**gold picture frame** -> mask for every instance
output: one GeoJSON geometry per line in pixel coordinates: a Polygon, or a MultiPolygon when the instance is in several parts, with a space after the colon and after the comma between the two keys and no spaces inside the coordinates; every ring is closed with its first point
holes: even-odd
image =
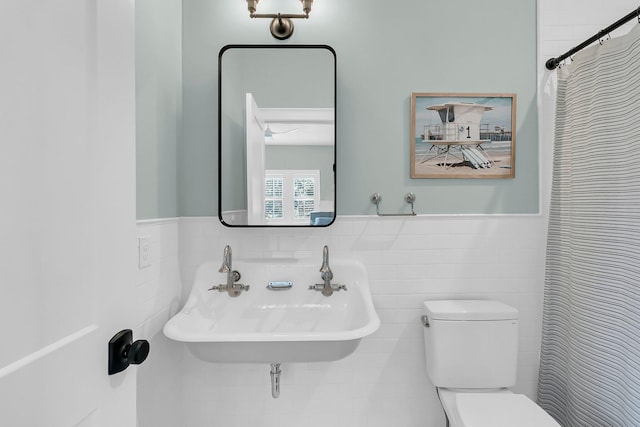
{"type": "Polygon", "coordinates": [[[411,93],[411,147],[410,152],[411,178],[515,178],[516,106],[516,94],[466,93],[411,93]]]}

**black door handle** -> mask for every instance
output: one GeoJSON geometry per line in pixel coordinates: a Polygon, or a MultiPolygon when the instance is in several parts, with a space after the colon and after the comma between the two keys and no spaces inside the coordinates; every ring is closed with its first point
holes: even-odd
{"type": "Polygon", "coordinates": [[[132,330],[127,329],[119,332],[112,337],[108,345],[108,374],[113,375],[126,369],[131,364],[140,364],[146,360],[150,350],[150,346],[148,340],[137,340],[133,342],[132,330]]]}

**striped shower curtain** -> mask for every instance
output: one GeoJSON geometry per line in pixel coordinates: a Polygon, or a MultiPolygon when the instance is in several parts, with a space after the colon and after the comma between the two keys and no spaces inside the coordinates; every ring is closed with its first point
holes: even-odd
{"type": "Polygon", "coordinates": [[[598,44],[578,54],[572,64],[559,70],[553,176],[545,284],[542,341],[538,392],[538,403],[565,427],[640,427],[640,30],[639,25],[627,35],[598,44]]]}

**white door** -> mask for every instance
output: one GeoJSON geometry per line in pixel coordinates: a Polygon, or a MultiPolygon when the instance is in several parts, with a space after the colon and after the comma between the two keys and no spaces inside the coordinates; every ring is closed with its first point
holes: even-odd
{"type": "Polygon", "coordinates": [[[261,111],[254,98],[251,93],[246,93],[246,100],[245,119],[246,141],[247,181],[247,216],[249,225],[261,225],[265,223],[264,206],[265,196],[265,125],[261,115],[261,111]]]}
{"type": "Polygon", "coordinates": [[[0,9],[0,425],[8,427],[135,426],[135,367],[112,377],[107,375],[107,342],[120,329],[135,327],[131,292],[135,271],[135,151],[134,0],[1,0],[0,9]]]}

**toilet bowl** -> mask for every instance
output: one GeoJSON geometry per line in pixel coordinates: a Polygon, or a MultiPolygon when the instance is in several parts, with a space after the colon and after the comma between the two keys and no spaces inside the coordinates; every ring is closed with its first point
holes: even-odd
{"type": "Polygon", "coordinates": [[[514,308],[496,301],[472,300],[424,301],[423,318],[427,374],[436,388],[450,427],[561,427],[558,423],[540,407],[525,395],[512,393],[508,388],[515,384],[517,367],[518,311],[514,308]]]}
{"type": "Polygon", "coordinates": [[[439,389],[439,394],[443,408],[448,418],[450,427],[559,427],[561,426],[541,408],[525,395],[512,393],[509,389],[487,392],[477,392],[455,391],[444,389],[439,389]]]}

